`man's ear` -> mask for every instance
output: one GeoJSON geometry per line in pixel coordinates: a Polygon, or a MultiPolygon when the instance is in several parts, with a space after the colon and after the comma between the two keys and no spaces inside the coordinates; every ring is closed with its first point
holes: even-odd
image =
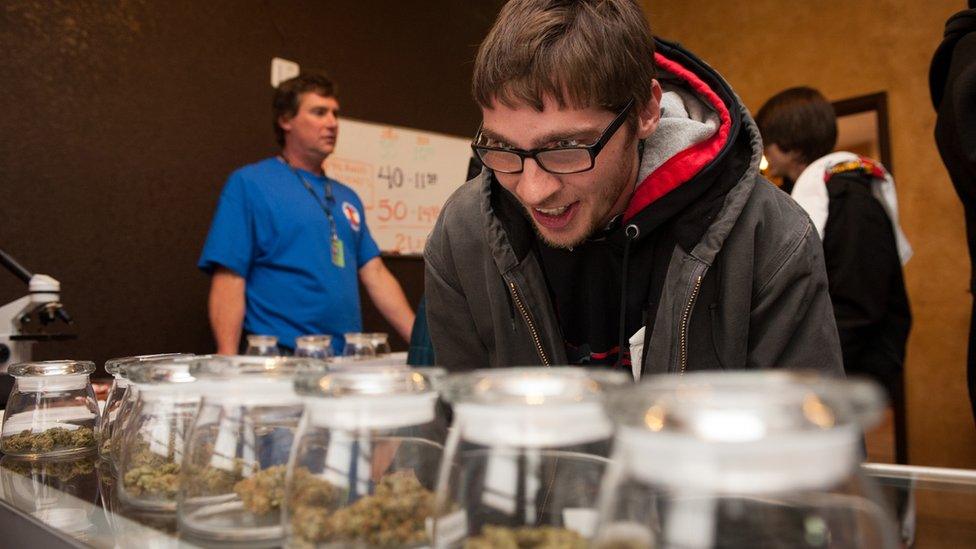
{"type": "Polygon", "coordinates": [[[277,120],[279,126],[282,130],[286,132],[291,131],[292,127],[291,123],[293,116],[280,115],[277,120]]]}
{"type": "Polygon", "coordinates": [[[662,94],[662,89],[658,81],[655,78],[652,82],[652,92],[646,104],[640,106],[637,119],[637,137],[642,140],[654,133],[660,121],[661,111],[660,106],[662,94]]]}

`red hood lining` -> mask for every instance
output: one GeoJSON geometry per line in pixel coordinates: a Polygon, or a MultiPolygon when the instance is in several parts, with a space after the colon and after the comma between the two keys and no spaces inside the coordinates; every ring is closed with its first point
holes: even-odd
{"type": "Polygon", "coordinates": [[[727,143],[731,127],[731,116],[723,101],[709,86],[696,75],[676,62],[668,59],[659,52],[655,52],[655,62],[658,67],[684,80],[692,90],[702,97],[713,107],[720,117],[720,128],[714,135],[679,152],[666,161],[646,177],[632,196],[623,217],[625,222],[649,205],[691,179],[715,158],[727,143]]]}

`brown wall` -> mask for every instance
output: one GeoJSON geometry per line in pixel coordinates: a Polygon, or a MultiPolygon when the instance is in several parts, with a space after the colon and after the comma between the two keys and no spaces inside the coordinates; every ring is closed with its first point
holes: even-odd
{"type": "MultiPolygon", "coordinates": [[[[469,93],[471,62],[478,44],[496,15],[502,0],[476,2],[433,0],[424,3],[377,0],[215,0],[211,1],[83,0],[68,2],[7,0],[0,9],[0,221],[0,245],[33,271],[52,275],[62,282],[64,304],[76,319],[79,340],[40,345],[35,357],[93,359],[100,363],[109,357],[169,351],[207,352],[214,349],[205,317],[208,278],[195,268],[222,184],[232,169],[277,153],[271,123],[270,59],[276,55],[294,60],[306,68],[324,68],[338,81],[343,112],[350,117],[457,135],[473,135],[481,117],[469,93]]],[[[421,292],[420,260],[393,260],[390,264],[408,283],[408,295],[414,302],[421,292]]],[[[0,305],[21,296],[26,290],[18,280],[0,269],[0,305]]],[[[370,305],[363,304],[368,327],[377,325],[370,305]]]]}
{"type": "Polygon", "coordinates": [[[966,289],[969,275],[962,210],[932,140],[935,117],[929,97],[927,74],[931,57],[941,38],[946,18],[967,6],[960,0],[932,0],[921,3],[887,0],[797,2],[793,0],[755,0],[740,2],[642,0],[654,33],[685,45],[722,73],[753,112],[773,93],[795,85],[812,85],[834,100],[881,91],[888,93],[892,146],[903,226],[916,252],[906,268],[907,285],[915,319],[909,343],[906,378],[909,413],[909,460],[916,464],[976,468],[976,432],[969,410],[965,379],[966,344],[971,297],[966,289]]]}

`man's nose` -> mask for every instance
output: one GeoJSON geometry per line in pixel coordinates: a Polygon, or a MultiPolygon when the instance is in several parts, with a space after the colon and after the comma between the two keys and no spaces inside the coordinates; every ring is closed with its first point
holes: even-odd
{"type": "Polygon", "coordinates": [[[552,206],[546,203],[560,190],[562,184],[558,177],[541,168],[535,159],[525,158],[523,164],[523,170],[520,177],[516,194],[525,205],[532,207],[541,207],[552,206]]]}

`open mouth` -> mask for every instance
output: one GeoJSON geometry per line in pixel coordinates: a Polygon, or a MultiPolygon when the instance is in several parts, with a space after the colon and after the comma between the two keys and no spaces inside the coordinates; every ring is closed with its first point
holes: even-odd
{"type": "Polygon", "coordinates": [[[561,229],[567,226],[573,217],[579,206],[579,200],[570,204],[553,208],[532,208],[531,210],[533,217],[539,225],[549,229],[556,230],[561,229]]]}

